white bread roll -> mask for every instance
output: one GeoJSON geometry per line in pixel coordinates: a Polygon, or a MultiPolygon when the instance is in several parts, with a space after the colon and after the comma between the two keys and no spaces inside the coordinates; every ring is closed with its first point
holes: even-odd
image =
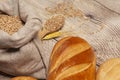
{"type": "Polygon", "coordinates": [[[110,59],[106,61],[102,64],[98,70],[97,75],[96,79],[97,78],[96,80],[120,80],[120,58],[113,58],[115,59],[110,59]]]}

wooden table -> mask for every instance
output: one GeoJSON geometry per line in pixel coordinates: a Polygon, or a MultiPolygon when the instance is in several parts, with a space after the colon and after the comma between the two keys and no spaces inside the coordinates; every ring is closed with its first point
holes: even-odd
{"type": "MultiPolygon", "coordinates": [[[[66,36],[78,36],[83,38],[90,43],[94,50],[97,55],[97,66],[99,66],[102,62],[106,60],[107,59],[102,58],[99,50],[101,46],[97,45],[97,47],[94,43],[95,38],[97,35],[97,38],[101,37],[100,33],[104,33],[103,29],[104,30],[110,27],[116,27],[116,22],[113,22],[120,19],[120,1],[118,0],[115,1],[111,0],[58,0],[45,0],[47,1],[41,0],[41,5],[42,7],[40,12],[42,21],[44,26],[44,22],[52,16],[59,14],[60,14],[64,15],[66,19],[65,22],[64,26],[61,31],[64,32],[62,36],[61,34],[61,37],[49,40],[44,41],[41,43],[42,47],[41,50],[42,54],[46,54],[47,55],[49,52],[49,56],[51,52],[53,47],[57,41],[66,36]]],[[[107,45],[105,45],[103,44],[103,48],[101,49],[102,51],[100,52],[103,52],[103,56],[106,52],[106,51],[102,49],[107,45]]],[[[120,23],[117,23],[117,26],[120,27],[119,25],[120,23]]],[[[98,41],[99,44],[102,44],[102,42],[100,42],[98,41]]],[[[49,60],[47,60],[46,63],[49,63],[49,60]]],[[[107,42],[106,40],[105,44],[107,42]]],[[[48,57],[48,56],[45,57],[49,58],[48,57]]]]}

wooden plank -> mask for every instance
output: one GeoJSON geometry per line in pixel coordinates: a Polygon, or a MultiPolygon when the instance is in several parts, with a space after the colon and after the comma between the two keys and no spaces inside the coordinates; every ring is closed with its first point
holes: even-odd
{"type": "Polygon", "coordinates": [[[120,1],[118,0],[115,1],[111,0],[95,0],[95,1],[108,9],[115,13],[120,15],[120,7],[119,4],[120,6],[120,1]]]}
{"type": "MultiPolygon", "coordinates": [[[[116,57],[118,57],[120,52],[119,48],[118,50],[119,45],[117,43],[119,39],[120,35],[119,37],[120,17],[119,10],[120,8],[118,7],[120,2],[119,1],[119,0],[113,2],[113,0],[76,0],[46,0],[49,2],[47,6],[45,4],[44,9],[44,10],[46,14],[44,15],[49,16],[52,16],[58,14],[63,14],[66,18],[66,20],[63,29],[60,31],[64,32],[62,36],[60,38],[56,38],[56,40],[60,40],[62,38],[66,36],[78,36],[83,38],[91,44],[94,49],[96,49],[95,53],[97,54],[97,61],[98,65],[102,63],[104,61],[109,58],[116,57]],[[106,50],[108,50],[113,53],[110,53],[106,50]],[[112,5],[115,4],[116,6],[112,5]]],[[[46,17],[46,21],[48,18],[50,17],[46,17]]],[[[45,14],[41,14],[43,15],[45,14]]],[[[44,4],[44,1],[43,2],[44,4]]]]}

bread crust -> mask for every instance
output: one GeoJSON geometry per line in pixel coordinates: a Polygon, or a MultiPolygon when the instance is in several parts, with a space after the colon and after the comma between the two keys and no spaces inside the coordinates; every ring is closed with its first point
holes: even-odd
{"type": "Polygon", "coordinates": [[[113,58],[111,59],[110,59],[106,61],[102,64],[100,66],[97,72],[97,75],[96,80],[120,80],[120,75],[119,77],[120,71],[119,67],[120,69],[120,58],[113,58]]]}
{"type": "Polygon", "coordinates": [[[10,80],[38,80],[34,78],[29,76],[17,76],[19,77],[15,77],[10,80]]]}
{"type": "Polygon", "coordinates": [[[87,80],[85,79],[90,80],[95,80],[95,73],[96,59],[95,55],[91,47],[85,40],[78,37],[66,37],[62,39],[63,40],[58,41],[53,49],[50,60],[50,64],[48,73],[48,77],[47,80],[87,80]]]}

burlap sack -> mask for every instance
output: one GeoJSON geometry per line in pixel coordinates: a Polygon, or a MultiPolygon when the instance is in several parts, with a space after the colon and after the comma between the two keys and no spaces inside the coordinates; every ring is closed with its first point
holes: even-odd
{"type": "MultiPolygon", "coordinates": [[[[1,30],[0,31],[0,73],[2,76],[2,73],[9,75],[16,76],[23,75],[27,75],[32,76],[38,78],[46,78],[46,70],[44,62],[42,59],[42,56],[40,52],[38,47],[40,44],[39,40],[35,36],[40,29],[41,27],[41,19],[39,14],[40,8],[38,8],[39,4],[39,0],[4,0],[0,0],[0,13],[5,13],[9,15],[15,15],[20,17],[23,22],[24,20],[25,24],[18,32],[17,32],[12,35],[10,35],[7,33],[1,30]]],[[[0,76],[0,80],[5,80],[5,77],[0,76]]]]}

